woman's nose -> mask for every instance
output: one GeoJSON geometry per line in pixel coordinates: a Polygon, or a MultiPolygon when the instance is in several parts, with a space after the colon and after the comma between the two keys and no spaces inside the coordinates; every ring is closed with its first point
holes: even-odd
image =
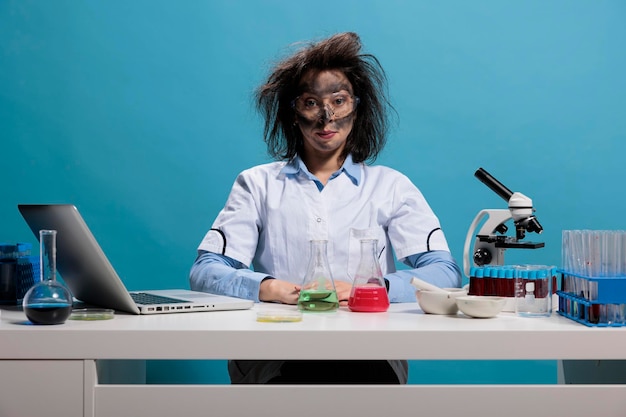
{"type": "Polygon", "coordinates": [[[322,114],[322,119],[326,121],[331,120],[334,116],[335,114],[332,108],[332,107],[325,103],[322,114]]]}

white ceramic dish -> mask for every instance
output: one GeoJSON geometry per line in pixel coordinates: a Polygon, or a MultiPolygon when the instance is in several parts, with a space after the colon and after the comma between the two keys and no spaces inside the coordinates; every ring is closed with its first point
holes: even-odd
{"type": "Polygon", "coordinates": [[[421,309],[426,313],[430,314],[449,315],[454,315],[459,311],[456,302],[456,297],[467,295],[467,290],[460,288],[444,288],[436,291],[420,290],[416,292],[416,296],[421,309]]]}
{"type": "Polygon", "coordinates": [[[465,315],[476,318],[487,318],[494,317],[501,312],[505,305],[506,301],[506,297],[486,296],[476,296],[466,295],[458,297],[455,299],[458,309],[465,315]]]}

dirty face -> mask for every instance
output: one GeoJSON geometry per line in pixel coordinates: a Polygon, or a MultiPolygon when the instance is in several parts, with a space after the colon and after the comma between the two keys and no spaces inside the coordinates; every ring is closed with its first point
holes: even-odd
{"type": "Polygon", "coordinates": [[[300,83],[300,94],[292,103],[297,123],[303,136],[305,152],[315,152],[330,153],[341,152],[345,146],[346,140],[352,129],[359,99],[353,93],[351,84],[347,78],[340,70],[324,70],[322,71],[310,71],[304,75],[300,83]]]}

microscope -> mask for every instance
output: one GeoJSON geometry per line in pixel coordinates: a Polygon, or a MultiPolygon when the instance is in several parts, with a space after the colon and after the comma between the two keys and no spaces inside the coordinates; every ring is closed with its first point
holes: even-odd
{"type": "Polygon", "coordinates": [[[544,247],[544,242],[532,242],[523,240],[527,232],[542,233],[543,228],[533,214],[534,210],[532,200],[520,192],[513,192],[497,180],[484,169],[480,167],[474,175],[508,203],[508,209],[485,209],[480,211],[473,221],[466,237],[464,249],[464,273],[469,278],[471,266],[480,267],[490,265],[504,265],[504,253],[506,249],[514,248],[521,249],[535,249],[544,247]],[[506,236],[508,229],[505,223],[511,219],[515,224],[515,236],[506,236]],[[472,238],[475,234],[474,248],[470,259],[470,249],[472,238]],[[475,229],[485,220],[477,233],[475,229]]]}

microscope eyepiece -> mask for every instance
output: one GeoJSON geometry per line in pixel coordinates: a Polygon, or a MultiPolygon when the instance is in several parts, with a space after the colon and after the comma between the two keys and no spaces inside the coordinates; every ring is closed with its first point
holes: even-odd
{"type": "Polygon", "coordinates": [[[513,194],[513,192],[501,183],[485,170],[483,168],[479,168],[474,174],[476,178],[477,178],[486,185],[493,191],[506,201],[508,202],[513,194]]]}

